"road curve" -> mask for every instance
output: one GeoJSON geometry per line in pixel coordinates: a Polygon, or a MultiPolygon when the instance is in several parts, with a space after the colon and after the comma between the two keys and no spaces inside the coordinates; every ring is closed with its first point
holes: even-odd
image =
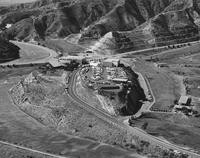
{"type": "Polygon", "coordinates": [[[21,52],[22,51],[26,52],[21,58],[11,61],[3,63],[0,64],[1,65],[5,65],[3,66],[10,65],[14,65],[12,64],[18,65],[35,64],[47,63],[53,58],[57,57],[58,55],[55,51],[50,49],[46,47],[41,46],[29,43],[23,42],[13,41],[9,41],[21,48],[21,52]]]}
{"type": "Polygon", "coordinates": [[[118,128],[120,128],[125,129],[133,133],[141,139],[144,140],[148,141],[153,144],[157,145],[164,148],[165,149],[171,149],[179,151],[186,154],[190,155],[191,158],[200,158],[200,155],[191,151],[190,151],[183,147],[176,145],[157,137],[151,135],[140,129],[136,127],[132,127],[128,125],[128,122],[123,123],[118,121],[116,118],[110,115],[102,110],[97,109],[88,103],[84,101],[77,95],[76,90],[76,80],[79,70],[77,72],[77,70],[73,72],[71,78],[70,76],[68,91],[69,95],[78,105],[79,106],[85,110],[93,114],[97,117],[110,124],[118,128]]]}

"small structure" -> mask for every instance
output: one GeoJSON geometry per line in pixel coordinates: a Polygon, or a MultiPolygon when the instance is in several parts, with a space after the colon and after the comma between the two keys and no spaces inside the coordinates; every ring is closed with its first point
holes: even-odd
{"type": "Polygon", "coordinates": [[[128,79],[126,78],[113,78],[112,81],[118,83],[127,83],[128,81],[128,79]]]}
{"type": "Polygon", "coordinates": [[[89,65],[93,67],[97,67],[100,63],[100,62],[91,61],[90,63],[89,61],[89,65]]]}
{"type": "Polygon", "coordinates": [[[120,60],[115,58],[109,58],[103,61],[103,66],[108,67],[118,67],[120,62],[120,60]]]}
{"type": "Polygon", "coordinates": [[[167,63],[154,63],[155,66],[159,68],[166,67],[168,67],[167,63]]]}
{"type": "Polygon", "coordinates": [[[85,59],[85,57],[81,56],[64,56],[59,58],[59,62],[61,62],[63,64],[69,64],[73,62],[75,62],[81,64],[82,64],[85,59]]]}
{"type": "Polygon", "coordinates": [[[11,27],[13,25],[11,24],[6,24],[5,28],[7,29],[11,27]]]}
{"type": "Polygon", "coordinates": [[[53,67],[55,68],[63,66],[64,65],[57,60],[59,59],[51,59],[50,61],[49,59],[49,64],[53,67]]]}
{"type": "Polygon", "coordinates": [[[191,104],[191,98],[187,96],[181,96],[178,102],[179,105],[183,105],[188,106],[191,104]]]}
{"type": "Polygon", "coordinates": [[[122,91],[123,87],[120,85],[103,85],[99,87],[98,90],[101,94],[101,92],[114,93],[120,93],[118,92],[122,91]]]}

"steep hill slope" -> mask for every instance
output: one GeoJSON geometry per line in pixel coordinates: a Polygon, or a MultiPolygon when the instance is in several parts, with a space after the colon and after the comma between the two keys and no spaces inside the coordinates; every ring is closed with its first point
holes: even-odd
{"type": "Polygon", "coordinates": [[[0,63],[3,62],[15,59],[19,57],[19,50],[20,48],[9,42],[4,40],[0,39],[0,63]]]}
{"type": "MultiPolygon", "coordinates": [[[[55,37],[53,38],[60,37],[65,37],[73,33],[79,33],[81,29],[86,27],[103,16],[107,13],[112,10],[113,6],[115,6],[118,2],[118,0],[114,0],[110,1],[106,0],[85,0],[81,1],[77,0],[78,1],[70,0],[37,0],[39,1],[30,4],[13,6],[9,8],[4,7],[4,11],[2,11],[0,21],[0,29],[4,31],[7,24],[13,24],[21,22],[20,26],[26,21],[21,21],[27,18],[31,18],[33,21],[31,28],[27,28],[27,32],[31,31],[33,26],[35,31],[39,36],[39,37],[43,39],[48,36],[55,37]]],[[[19,35],[13,37],[11,32],[18,32],[15,26],[12,26],[8,32],[3,31],[5,37],[12,39],[19,35]]],[[[27,37],[20,36],[22,40],[27,37]]],[[[24,32],[19,32],[21,34],[24,32]]]]}
{"type": "Polygon", "coordinates": [[[112,38],[109,37],[109,40],[106,40],[107,35],[104,36],[104,41],[108,41],[106,43],[102,43],[102,40],[100,40],[98,45],[107,45],[107,49],[111,49],[112,51],[114,45],[114,51],[121,52],[129,50],[134,50],[148,48],[158,46],[168,45],[172,44],[181,43],[198,40],[199,38],[199,22],[198,24],[199,19],[198,8],[197,2],[191,1],[181,0],[174,1],[160,13],[152,18],[151,18],[141,25],[132,30],[128,31],[112,31],[112,38]]]}
{"type": "Polygon", "coordinates": [[[96,38],[100,37],[106,33],[112,31],[126,31],[134,29],[145,22],[149,19],[153,17],[163,11],[173,0],[125,0],[124,2],[115,6],[112,11],[107,14],[98,21],[89,27],[84,30],[82,37],[83,39],[86,37],[92,37],[96,38]]]}
{"type": "Polygon", "coordinates": [[[122,52],[128,50],[134,50],[152,47],[198,40],[199,39],[199,35],[198,31],[200,26],[200,0],[111,0],[113,1],[105,0],[36,0],[38,1],[26,4],[14,5],[10,7],[2,7],[0,14],[0,33],[4,38],[11,39],[23,40],[27,41],[32,40],[44,40],[47,38],[64,38],[72,34],[80,34],[79,41],[80,43],[99,39],[103,37],[94,47],[113,49],[122,52]],[[10,28],[5,27],[10,24],[10,28]],[[105,35],[110,32],[112,32],[108,35],[105,35]]]}

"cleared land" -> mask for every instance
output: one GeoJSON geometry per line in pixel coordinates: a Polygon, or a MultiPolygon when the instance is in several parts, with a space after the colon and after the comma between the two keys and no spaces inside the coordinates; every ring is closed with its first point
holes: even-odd
{"type": "Polygon", "coordinates": [[[48,39],[45,41],[45,45],[49,48],[53,49],[53,50],[61,52],[64,56],[69,55],[77,55],[85,50],[85,48],[76,44],[70,43],[63,39],[48,39]]]}

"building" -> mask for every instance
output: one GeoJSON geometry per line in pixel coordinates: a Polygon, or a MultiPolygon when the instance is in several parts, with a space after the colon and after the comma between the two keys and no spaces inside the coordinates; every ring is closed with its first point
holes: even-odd
{"type": "Polygon", "coordinates": [[[109,59],[105,59],[103,62],[103,66],[108,67],[118,67],[120,62],[120,60],[119,59],[111,58],[107,58],[109,59]]]}
{"type": "Polygon", "coordinates": [[[168,64],[166,63],[154,63],[155,66],[159,68],[168,67],[168,64]]]}
{"type": "Polygon", "coordinates": [[[61,62],[63,64],[69,64],[73,62],[78,62],[76,63],[82,64],[85,59],[85,57],[81,56],[64,56],[59,58],[59,62],[61,62]]]}
{"type": "Polygon", "coordinates": [[[183,105],[188,106],[191,104],[191,98],[187,96],[181,96],[178,102],[179,105],[183,105]]]}
{"type": "Polygon", "coordinates": [[[96,67],[100,65],[100,62],[91,61],[90,63],[89,61],[89,65],[93,67],[96,67]]]}
{"type": "Polygon", "coordinates": [[[123,87],[120,85],[103,85],[99,87],[98,90],[99,93],[103,92],[112,93],[118,93],[122,91],[123,87]]]}
{"type": "Polygon", "coordinates": [[[118,83],[127,83],[128,81],[128,79],[126,78],[113,78],[112,81],[118,83]]]}

